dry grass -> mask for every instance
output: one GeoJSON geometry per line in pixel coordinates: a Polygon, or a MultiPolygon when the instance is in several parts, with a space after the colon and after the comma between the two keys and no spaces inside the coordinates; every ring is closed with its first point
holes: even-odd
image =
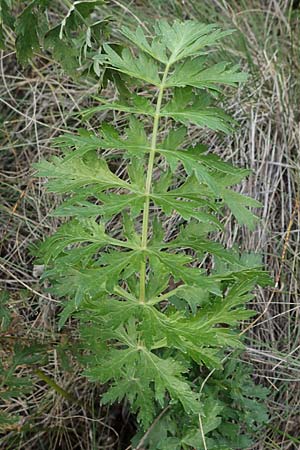
{"type": "MultiPolygon", "coordinates": [[[[248,331],[246,359],[254,366],[256,379],[270,388],[269,406],[271,417],[269,428],[253,449],[283,449],[288,450],[300,448],[300,402],[299,239],[299,179],[300,175],[299,148],[300,141],[299,112],[300,97],[299,76],[299,20],[291,1],[238,1],[198,0],[181,2],[152,0],[152,2],[136,1],[132,3],[111,1],[107,8],[112,9],[117,20],[135,24],[137,19],[145,25],[150,17],[172,17],[192,18],[236,28],[239,32],[223,46],[222,52],[234,60],[240,60],[250,74],[249,82],[239,90],[233,101],[227,100],[227,108],[238,120],[240,127],[236,134],[221,141],[213,135],[204,135],[212,149],[239,166],[251,167],[253,173],[241,187],[242,191],[260,200],[264,206],[258,213],[261,219],[255,233],[238,229],[229,217],[223,239],[229,245],[236,243],[246,250],[262,252],[268,269],[274,277],[275,287],[258,291],[254,306],[259,315],[248,331]]],[[[116,432],[122,435],[120,424],[128,421],[128,410],[101,410],[98,405],[100,392],[79,376],[80,368],[73,364],[70,371],[63,371],[60,351],[63,337],[55,326],[57,303],[39,282],[28,245],[54,230],[57,222],[48,216],[55,206],[55,199],[45,194],[42,183],[32,177],[31,164],[53,152],[51,139],[65,129],[75,129],[79,124],[71,114],[84,105],[95,86],[75,82],[61,74],[54,62],[44,57],[37,57],[32,65],[25,70],[16,65],[12,42],[9,51],[1,55],[0,78],[2,152],[1,189],[1,283],[10,293],[15,329],[8,337],[54,344],[48,350],[49,361],[44,372],[61,388],[77,399],[85,399],[81,406],[65,398],[35,375],[33,393],[25,400],[15,400],[4,405],[7,410],[20,413],[25,424],[34,410],[36,415],[32,423],[33,429],[19,434],[12,430],[0,438],[0,448],[23,449],[103,449],[115,448],[116,432]]],[[[67,337],[76,340],[76,328],[69,324],[67,337]]],[[[191,138],[198,141],[202,136],[198,130],[191,129],[191,138]]]]}

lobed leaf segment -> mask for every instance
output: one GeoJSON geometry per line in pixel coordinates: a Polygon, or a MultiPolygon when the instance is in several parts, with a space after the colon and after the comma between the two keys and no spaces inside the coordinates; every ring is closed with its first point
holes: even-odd
{"type": "MultiPolygon", "coordinates": [[[[192,383],[191,372],[208,369],[221,369],[224,356],[228,350],[243,347],[236,330],[238,323],[254,315],[244,307],[253,297],[251,292],[257,283],[264,284],[269,281],[256,258],[239,255],[238,250],[227,249],[207,236],[221,228],[225,204],[240,223],[253,228],[256,219],[248,207],[258,207],[259,203],[232,190],[249,172],[224,162],[202,145],[189,145],[188,128],[190,124],[225,133],[232,131],[235,122],[214,104],[224,86],[234,86],[246,80],[246,75],[227,63],[209,64],[209,49],[232,31],[221,31],[216,25],[205,25],[190,21],[169,23],[158,20],[154,30],[154,37],[147,36],[139,26],[135,32],[123,27],[122,32],[132,46],[119,53],[110,45],[105,45],[106,65],[118,74],[118,100],[110,102],[104,98],[97,98],[98,105],[82,112],[84,118],[105,111],[119,111],[128,125],[123,132],[106,123],[102,124],[99,134],[80,129],[77,135],[65,134],[56,140],[64,155],[38,164],[39,175],[48,178],[48,190],[68,196],[55,212],[56,216],[71,218],[40,246],[39,253],[49,267],[44,276],[52,279],[52,290],[58,295],[68,299],[60,316],[60,328],[73,313],[82,321],[81,332],[85,347],[90,353],[85,374],[92,380],[109,384],[102,402],[115,402],[127,398],[141,425],[146,429],[160,409],[169,405],[182,409],[188,417],[202,417],[204,429],[211,432],[210,415],[200,399],[199,389],[192,383]],[[121,174],[113,169],[115,159],[121,157],[127,164],[127,170],[121,174]],[[175,223],[171,232],[166,233],[165,218],[175,223]]],[[[193,438],[192,448],[204,448],[202,443],[197,447],[193,438]]]]}

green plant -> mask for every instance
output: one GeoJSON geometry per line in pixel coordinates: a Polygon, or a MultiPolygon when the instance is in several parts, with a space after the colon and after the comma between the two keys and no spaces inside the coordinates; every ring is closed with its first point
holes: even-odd
{"type": "MultiPolygon", "coordinates": [[[[201,398],[203,405],[203,418],[201,423],[205,442],[207,448],[216,450],[249,448],[253,442],[252,437],[258,438],[258,434],[262,425],[267,423],[268,419],[266,408],[261,401],[265,399],[268,393],[268,389],[255,385],[251,377],[251,369],[238,359],[238,353],[235,352],[225,364],[223,370],[217,370],[204,382],[204,373],[200,377],[197,370],[193,370],[193,389],[201,393],[201,398]]],[[[176,405],[168,408],[160,418],[160,420],[155,422],[146,436],[141,430],[133,439],[133,447],[144,448],[151,450],[176,450],[193,448],[203,450],[203,440],[198,416],[186,416],[180,405],[176,405]]]]}
{"type": "Polygon", "coordinates": [[[101,47],[103,42],[109,34],[109,28],[110,18],[95,20],[91,17],[96,8],[103,5],[103,0],[79,0],[72,2],[65,0],[59,2],[47,0],[33,0],[25,2],[16,0],[0,0],[0,48],[5,49],[8,35],[13,31],[15,35],[15,43],[17,58],[20,63],[24,65],[30,61],[35,53],[42,49],[48,51],[51,55],[62,67],[66,73],[75,76],[87,74],[100,76],[101,68],[101,47]]]}
{"type": "Polygon", "coordinates": [[[25,376],[22,372],[22,367],[35,365],[46,359],[46,354],[45,347],[32,342],[29,346],[27,342],[25,344],[15,339],[11,332],[13,330],[11,312],[9,308],[9,293],[6,291],[0,291],[0,353],[1,357],[0,362],[0,433],[14,428],[18,428],[21,416],[17,414],[5,411],[5,407],[10,405],[10,400],[16,398],[21,399],[26,397],[32,390],[32,377],[27,374],[25,376]]]}
{"type": "Polygon", "coordinates": [[[147,38],[140,27],[134,32],[125,28],[121,31],[135,47],[135,52],[126,48],[118,55],[109,44],[104,46],[107,66],[120,73],[119,100],[111,102],[103,98],[96,99],[100,104],[83,112],[84,118],[105,110],[123,112],[129,128],[120,133],[111,125],[103,122],[99,135],[82,129],[77,135],[65,134],[56,140],[64,155],[38,164],[39,176],[48,177],[48,190],[68,197],[55,212],[56,216],[73,217],[39,247],[39,254],[49,268],[44,275],[52,281],[52,291],[66,299],[59,323],[61,328],[73,313],[81,322],[81,334],[87,354],[85,374],[92,380],[109,384],[101,402],[115,402],[127,398],[142,428],[147,428],[162,408],[182,409],[192,430],[201,422],[199,444],[180,441],[183,448],[215,448],[215,443],[205,443],[205,437],[221,424],[217,418],[222,408],[210,412],[207,396],[194,380],[207,370],[221,370],[224,358],[230,349],[243,347],[237,328],[238,323],[256,314],[244,307],[253,296],[251,292],[257,283],[266,284],[269,277],[261,270],[259,258],[240,254],[237,249],[226,249],[207,235],[221,229],[225,206],[229,207],[239,223],[253,227],[256,219],[247,207],[259,207],[259,202],[230,189],[248,174],[248,170],[235,168],[209,153],[204,145],[189,146],[187,126],[191,124],[226,133],[233,129],[234,121],[213,103],[222,92],[220,85],[234,86],[247,78],[245,74],[223,62],[211,65],[208,50],[231,31],[220,31],[216,26],[187,21],[170,25],[165,20],[156,23],[154,38],[147,38]],[[127,162],[126,171],[117,173],[115,161],[120,156],[127,162]],[[164,229],[165,219],[171,216],[176,220],[171,232],[164,229]]]}

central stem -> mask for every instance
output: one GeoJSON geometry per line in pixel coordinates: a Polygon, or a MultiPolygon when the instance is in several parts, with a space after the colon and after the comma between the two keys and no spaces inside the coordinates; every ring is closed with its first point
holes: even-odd
{"type": "MultiPolygon", "coordinates": [[[[147,172],[145,191],[145,198],[143,214],[141,245],[144,251],[147,249],[149,220],[150,196],[154,164],[157,142],[157,138],[159,123],[161,106],[165,84],[170,67],[170,63],[168,63],[165,68],[161,84],[159,90],[158,94],[156,107],[153,124],[153,128],[150,151],[147,172]]],[[[140,276],[140,302],[145,303],[146,270],[147,257],[145,253],[143,262],[141,263],[140,276]]]]}

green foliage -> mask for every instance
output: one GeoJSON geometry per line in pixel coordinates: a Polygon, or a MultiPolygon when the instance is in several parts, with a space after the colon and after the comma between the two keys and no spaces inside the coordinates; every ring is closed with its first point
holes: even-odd
{"type": "Polygon", "coordinates": [[[94,21],[91,16],[95,9],[103,4],[103,0],[83,0],[71,2],[67,0],[61,2],[45,0],[34,0],[23,2],[16,0],[0,0],[0,48],[5,48],[6,36],[6,31],[11,30],[15,32],[15,42],[17,57],[21,64],[26,65],[32,58],[35,52],[39,52],[41,48],[51,52],[52,56],[68,74],[75,76],[90,73],[99,76],[101,71],[101,47],[105,38],[109,32],[109,18],[94,21]],[[54,12],[60,19],[55,24],[50,21],[54,12]],[[20,11],[16,16],[15,11],[20,11]]]}
{"type": "MultiPolygon", "coordinates": [[[[261,425],[268,421],[267,411],[262,402],[266,397],[268,393],[267,389],[254,384],[251,378],[251,368],[245,368],[245,364],[237,359],[238,354],[233,354],[224,366],[224,370],[216,370],[202,388],[204,380],[195,373],[193,385],[194,390],[201,391],[201,400],[203,405],[200,417],[207,450],[213,450],[240,449],[249,448],[253,442],[249,436],[251,434],[256,437],[261,425]]],[[[205,450],[203,439],[199,426],[199,417],[185,415],[180,406],[176,405],[169,408],[159,421],[151,430],[147,437],[144,447],[150,450],[183,449],[205,450]]],[[[143,435],[142,431],[133,438],[133,446],[139,442],[143,435]]]]}
{"type": "Polygon", "coordinates": [[[226,249],[210,238],[212,232],[222,229],[224,206],[229,208],[240,224],[254,227],[256,219],[248,207],[258,207],[259,203],[232,190],[232,186],[238,183],[248,174],[247,170],[235,168],[209,153],[205,146],[189,144],[187,127],[192,124],[222,132],[229,132],[235,126],[231,118],[215,105],[223,85],[235,86],[247,76],[224,62],[210,66],[206,47],[214,45],[227,34],[213,25],[159,21],[155,27],[155,38],[147,38],[140,27],[134,32],[123,28],[123,33],[137,49],[126,49],[119,54],[109,45],[105,46],[105,63],[120,74],[118,84],[119,98],[112,103],[105,99],[96,99],[100,104],[83,112],[85,118],[103,111],[120,111],[129,124],[123,132],[103,123],[99,135],[81,129],[77,135],[65,134],[55,142],[63,149],[63,155],[37,165],[40,176],[47,177],[49,190],[63,195],[65,199],[54,214],[72,218],[39,247],[39,256],[48,266],[45,276],[52,281],[52,291],[65,299],[59,325],[63,326],[69,316],[75,314],[81,323],[81,333],[85,348],[88,352],[86,375],[92,380],[109,384],[102,402],[128,400],[142,428],[147,429],[160,409],[169,405],[170,411],[164,420],[170,420],[170,425],[165,425],[166,439],[163,445],[149,442],[150,448],[192,448],[203,449],[199,433],[199,415],[203,417],[204,434],[208,436],[209,448],[234,448],[232,441],[241,430],[236,424],[249,418],[254,410],[253,386],[247,391],[248,378],[242,370],[240,378],[241,394],[235,391],[233,378],[239,369],[226,369],[222,372],[224,356],[231,349],[244,348],[237,331],[239,323],[254,315],[245,306],[253,297],[252,291],[257,284],[264,285],[269,281],[256,259],[241,256],[237,250],[226,249]],[[217,376],[201,394],[199,372],[217,370],[221,378],[219,387],[217,376]],[[182,225],[166,235],[163,219],[175,214],[182,225]],[[114,171],[116,154],[127,161],[127,171],[121,175],[114,171]],[[162,134],[168,118],[169,135],[162,134]],[[113,229],[111,220],[123,225],[113,229]],[[115,150],[105,157],[103,150],[115,150]],[[233,405],[240,404],[241,414],[233,405]]]}
{"type": "Polygon", "coordinates": [[[4,28],[5,24],[7,27],[12,28],[14,23],[14,19],[10,11],[12,6],[12,1],[10,0],[0,0],[0,48],[3,49],[5,48],[5,35],[4,28]]]}
{"type": "MultiPolygon", "coordinates": [[[[45,358],[46,354],[43,346],[33,343],[29,345],[23,344],[19,342],[13,343],[14,340],[9,331],[12,319],[10,310],[8,306],[9,298],[9,293],[5,291],[0,291],[0,330],[1,334],[0,349],[1,358],[0,361],[0,397],[2,409],[12,398],[22,398],[32,391],[32,381],[31,376],[22,374],[22,367],[27,366],[31,366],[42,362],[45,358]]],[[[1,409],[0,416],[0,432],[8,430],[19,422],[20,418],[18,415],[6,412],[1,409]]]]}

